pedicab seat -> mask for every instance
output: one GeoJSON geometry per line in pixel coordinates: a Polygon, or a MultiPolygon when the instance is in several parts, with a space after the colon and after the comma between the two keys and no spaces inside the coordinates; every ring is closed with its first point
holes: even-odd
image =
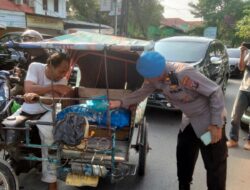
{"type": "MultiPolygon", "coordinates": [[[[79,98],[88,98],[98,96],[107,95],[107,90],[105,89],[98,88],[94,88],[78,87],[78,94],[79,98]]],[[[109,98],[114,100],[115,99],[120,99],[125,96],[132,92],[131,90],[119,89],[110,89],[108,90],[109,94],[109,98]]],[[[80,103],[84,103],[86,101],[82,100],[81,99],[80,103]]]]}

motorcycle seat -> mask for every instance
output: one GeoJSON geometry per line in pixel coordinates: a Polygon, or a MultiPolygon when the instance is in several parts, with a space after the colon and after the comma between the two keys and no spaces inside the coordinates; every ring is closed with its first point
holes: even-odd
{"type": "Polygon", "coordinates": [[[40,114],[30,115],[32,114],[27,114],[23,112],[22,111],[20,115],[12,116],[10,116],[6,118],[2,121],[2,124],[6,127],[12,127],[14,128],[19,126],[22,125],[24,126],[25,121],[30,120],[35,120],[40,118],[44,113],[40,114]]]}

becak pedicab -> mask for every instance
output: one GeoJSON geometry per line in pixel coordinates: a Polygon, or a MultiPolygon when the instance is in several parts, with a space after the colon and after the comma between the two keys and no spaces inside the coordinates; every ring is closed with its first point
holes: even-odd
{"type": "Polygon", "coordinates": [[[136,173],[142,176],[145,174],[146,164],[146,158],[149,148],[147,130],[148,125],[144,113],[147,99],[137,105],[133,105],[127,109],[110,110],[108,105],[110,100],[119,99],[124,96],[141,87],[143,79],[136,71],[135,63],[139,56],[144,51],[152,50],[153,46],[152,42],[121,37],[96,34],[85,32],[79,32],[74,34],[64,35],[43,42],[9,43],[7,45],[14,48],[44,48],[55,51],[65,51],[70,57],[71,71],[77,68],[78,81],[78,85],[74,88],[75,96],[58,98],[52,97],[40,97],[38,101],[42,103],[43,99],[49,99],[54,102],[51,110],[53,117],[53,122],[42,122],[34,118],[26,118],[23,123],[17,126],[13,126],[6,124],[1,126],[1,130],[2,138],[0,144],[3,151],[3,156],[0,162],[0,176],[1,186],[9,190],[19,189],[17,176],[22,170],[15,165],[23,165],[27,170],[28,166],[34,167],[36,163],[45,160],[57,164],[57,178],[66,181],[66,184],[76,186],[97,186],[99,177],[110,177],[111,182],[115,182],[129,175],[135,175],[136,173]],[[50,149],[48,158],[42,158],[39,153],[41,148],[48,145],[39,144],[32,140],[37,130],[35,129],[37,124],[54,126],[54,132],[55,143],[47,147],[50,149]],[[17,142],[12,145],[6,144],[6,135],[10,131],[18,131],[19,137],[17,142]],[[131,148],[136,150],[139,154],[137,164],[131,163],[129,159],[129,152],[131,148]],[[57,109],[62,104],[62,109],[59,113],[57,109]],[[63,103],[71,101],[71,105],[65,104],[63,103]],[[135,142],[131,141],[135,138],[135,142]]]}

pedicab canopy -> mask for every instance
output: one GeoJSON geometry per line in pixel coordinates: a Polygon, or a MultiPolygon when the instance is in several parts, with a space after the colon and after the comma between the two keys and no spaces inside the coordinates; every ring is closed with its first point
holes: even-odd
{"type": "Polygon", "coordinates": [[[135,66],[136,61],[142,52],[152,50],[154,43],[150,41],[107,35],[85,32],[81,31],[76,33],[69,34],[56,37],[40,42],[27,42],[15,44],[11,43],[6,44],[8,47],[17,48],[41,48],[62,50],[67,52],[71,60],[71,66],[78,65],[81,71],[81,80],[80,85],[82,86],[94,88],[106,88],[107,86],[105,78],[105,62],[107,64],[108,88],[121,89],[125,88],[134,90],[140,87],[143,80],[136,71],[135,66]]]}
{"type": "Polygon", "coordinates": [[[70,34],[60,36],[39,42],[29,42],[14,44],[9,43],[9,47],[17,46],[21,48],[52,48],[78,50],[84,50],[103,51],[105,48],[117,51],[145,51],[153,49],[153,43],[150,41],[141,40],[122,37],[95,33],[86,32],[80,31],[82,32],[78,32],[70,34]]]}

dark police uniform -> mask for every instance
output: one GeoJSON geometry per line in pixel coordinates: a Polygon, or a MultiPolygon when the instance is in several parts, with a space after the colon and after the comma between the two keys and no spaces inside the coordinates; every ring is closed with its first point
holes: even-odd
{"type": "Polygon", "coordinates": [[[227,161],[227,151],[225,131],[224,129],[226,113],[225,109],[224,98],[221,88],[215,83],[207,78],[192,67],[182,63],[166,63],[166,70],[167,76],[163,82],[158,82],[150,83],[145,81],[142,87],[136,91],[122,99],[122,107],[127,107],[130,105],[140,102],[157,89],[161,89],[167,100],[182,111],[183,115],[180,130],[178,135],[177,152],[177,164],[179,184],[184,188],[181,189],[189,189],[189,185],[192,181],[192,177],[199,150],[201,150],[201,152],[205,167],[207,171],[207,182],[208,190],[225,190],[227,161]],[[216,125],[219,127],[223,128],[223,133],[222,138],[219,142],[205,146],[200,139],[201,135],[207,132],[209,125],[216,125]]]}

